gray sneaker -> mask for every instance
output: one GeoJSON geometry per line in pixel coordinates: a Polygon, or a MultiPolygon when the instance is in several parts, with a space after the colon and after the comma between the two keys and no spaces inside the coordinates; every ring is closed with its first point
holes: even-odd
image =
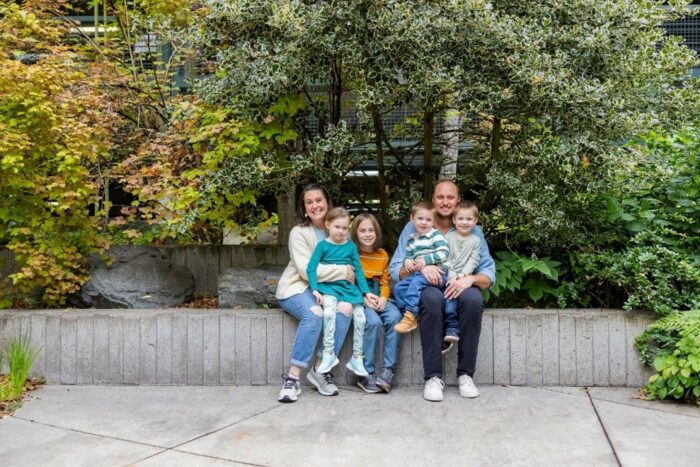
{"type": "Polygon", "coordinates": [[[370,374],[366,377],[359,377],[357,383],[358,386],[365,392],[371,394],[377,393],[381,391],[377,384],[377,379],[374,374],[370,374]]]}
{"type": "Polygon", "coordinates": [[[298,396],[301,392],[300,384],[299,380],[285,374],[283,377],[283,387],[280,392],[278,398],[279,402],[289,403],[297,401],[298,396]]]}
{"type": "Polygon", "coordinates": [[[319,373],[313,368],[307,372],[307,378],[312,385],[314,385],[321,395],[330,396],[338,395],[339,393],[337,386],[333,382],[333,377],[332,373],[319,373]]]}
{"type": "Polygon", "coordinates": [[[380,389],[386,393],[389,393],[392,388],[394,384],[395,374],[393,370],[388,368],[383,368],[380,373],[376,380],[376,384],[380,389]]]}

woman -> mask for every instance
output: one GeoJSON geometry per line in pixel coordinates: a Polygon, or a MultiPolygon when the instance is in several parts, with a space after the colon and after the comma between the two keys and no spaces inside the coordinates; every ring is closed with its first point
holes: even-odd
{"type": "MultiPolygon", "coordinates": [[[[319,184],[310,184],[303,189],[300,195],[297,208],[297,225],[290,231],[289,240],[290,261],[279,281],[276,294],[282,309],[298,319],[299,323],[292,348],[289,371],[283,377],[283,386],[277,399],[281,402],[295,402],[301,391],[299,381],[302,370],[308,367],[323,326],[323,311],[316,301],[309,286],[306,270],[316,244],[327,237],[324,223],[325,217],[332,204],[326,188],[319,184]]],[[[355,271],[351,266],[320,264],[317,270],[318,282],[329,282],[341,280],[355,281],[355,271]]],[[[318,390],[322,395],[331,396],[338,394],[338,389],[333,382],[331,372],[323,374],[316,371],[314,366],[307,374],[307,378],[318,390]]],[[[339,312],[336,317],[335,342],[335,353],[339,355],[351,321],[351,311],[347,313],[339,312]]]]}

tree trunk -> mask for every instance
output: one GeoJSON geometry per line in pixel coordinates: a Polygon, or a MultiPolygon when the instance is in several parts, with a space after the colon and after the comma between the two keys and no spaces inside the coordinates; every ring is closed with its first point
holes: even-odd
{"type": "Polygon", "coordinates": [[[433,111],[427,111],[424,113],[423,126],[423,144],[424,150],[423,173],[423,195],[425,199],[431,199],[433,186],[433,169],[432,165],[433,147],[434,119],[434,115],[433,111]]]}
{"type": "MultiPolygon", "coordinates": [[[[501,131],[501,119],[495,116],[494,115],[492,129],[490,137],[490,159],[489,164],[492,165],[500,159],[501,131]]],[[[490,187],[487,193],[481,201],[480,210],[489,211],[493,209],[496,202],[495,191],[490,187]]]]}
{"type": "Polygon", "coordinates": [[[445,141],[444,157],[440,172],[439,179],[446,179],[455,180],[457,175],[457,161],[459,153],[459,143],[460,141],[459,132],[462,122],[461,114],[456,110],[450,109],[446,111],[445,126],[445,133],[444,137],[445,141]]]}
{"type": "Polygon", "coordinates": [[[287,245],[289,234],[295,223],[295,186],[293,183],[286,187],[285,191],[277,196],[277,211],[279,220],[278,229],[278,245],[287,245]]]}
{"type": "Polygon", "coordinates": [[[378,183],[380,206],[380,217],[384,232],[385,240],[388,245],[394,246],[394,234],[388,212],[388,188],[386,184],[382,137],[384,130],[378,108],[374,104],[370,108],[373,121],[375,140],[377,159],[378,183]]]}

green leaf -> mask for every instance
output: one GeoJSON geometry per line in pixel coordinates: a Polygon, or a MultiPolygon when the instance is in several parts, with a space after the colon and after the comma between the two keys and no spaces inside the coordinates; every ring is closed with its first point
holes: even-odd
{"type": "Polygon", "coordinates": [[[640,232],[644,230],[645,230],[645,226],[638,222],[628,222],[625,227],[630,231],[633,232],[640,232]]]}

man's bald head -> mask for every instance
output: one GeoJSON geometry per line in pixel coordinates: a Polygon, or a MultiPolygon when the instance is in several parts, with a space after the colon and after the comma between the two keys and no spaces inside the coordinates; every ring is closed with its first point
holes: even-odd
{"type": "Polygon", "coordinates": [[[451,218],[455,208],[460,199],[458,187],[454,181],[447,179],[441,179],[435,186],[433,193],[432,201],[436,208],[438,217],[445,219],[449,218],[451,224],[451,218]]]}

